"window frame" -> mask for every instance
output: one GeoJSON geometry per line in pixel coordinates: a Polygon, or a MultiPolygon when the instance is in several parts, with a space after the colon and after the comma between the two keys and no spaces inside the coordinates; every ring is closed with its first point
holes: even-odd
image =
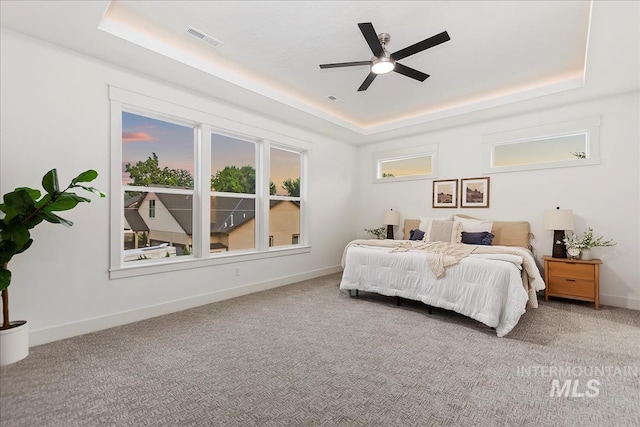
{"type": "MultiPolygon", "coordinates": [[[[271,195],[269,189],[269,183],[271,178],[270,173],[266,176],[265,175],[267,202],[264,207],[268,212],[270,209],[270,203],[272,200],[287,201],[297,201],[299,204],[299,222],[300,226],[298,232],[301,237],[298,245],[275,245],[268,250],[276,250],[282,248],[296,247],[309,245],[307,238],[306,215],[306,179],[302,178],[306,176],[307,160],[305,153],[301,152],[293,147],[276,143],[268,143],[264,145],[266,161],[270,166],[266,169],[270,172],[271,158],[271,148],[295,153],[300,155],[300,195],[296,197],[289,196],[271,195]]],[[[265,215],[266,220],[265,223],[266,232],[270,234],[269,216],[265,215]]]]}
{"type": "Polygon", "coordinates": [[[438,144],[434,143],[397,150],[375,152],[372,154],[373,160],[373,183],[379,183],[398,182],[416,180],[426,180],[438,178],[438,144]],[[431,157],[431,173],[397,177],[381,177],[382,169],[382,163],[386,161],[402,160],[419,157],[431,157]]]}
{"type": "MultiPolygon", "coordinates": [[[[111,176],[110,183],[111,205],[110,260],[109,277],[115,279],[249,261],[311,252],[310,239],[307,232],[306,216],[302,215],[307,206],[306,187],[306,165],[311,147],[311,143],[258,127],[205,112],[211,106],[205,100],[205,109],[202,104],[202,99],[183,94],[176,97],[186,104],[193,104],[193,109],[174,101],[163,100],[156,95],[152,96],[109,85],[111,123],[110,127],[111,141],[111,176]],[[122,115],[124,111],[181,124],[189,123],[194,126],[195,141],[194,154],[194,190],[161,189],[165,191],[190,191],[193,195],[193,243],[191,255],[185,255],[168,260],[141,260],[132,265],[123,263],[124,237],[124,201],[122,195],[125,188],[137,188],[147,193],[154,187],[131,187],[122,184],[122,115]],[[256,213],[256,248],[250,251],[237,251],[209,254],[210,204],[211,145],[206,136],[214,132],[225,134],[256,142],[256,210],[263,215],[256,213]],[[301,174],[301,235],[304,228],[304,243],[294,246],[268,247],[268,212],[269,172],[269,149],[272,143],[278,147],[286,147],[301,154],[301,174]]],[[[175,91],[167,91],[167,99],[175,97],[175,91]]],[[[225,193],[235,197],[237,193],[225,193]]]]}
{"type": "Polygon", "coordinates": [[[600,116],[592,117],[508,131],[484,135],[482,139],[483,145],[483,173],[487,174],[568,167],[593,165],[600,163],[600,143],[599,138],[600,116]],[[586,145],[585,149],[586,157],[567,160],[547,161],[543,162],[500,166],[493,166],[495,147],[511,144],[528,143],[566,136],[586,134],[586,145]]]}
{"type": "Polygon", "coordinates": [[[149,218],[155,218],[156,207],[155,204],[155,199],[150,199],[149,202],[149,218]]]}

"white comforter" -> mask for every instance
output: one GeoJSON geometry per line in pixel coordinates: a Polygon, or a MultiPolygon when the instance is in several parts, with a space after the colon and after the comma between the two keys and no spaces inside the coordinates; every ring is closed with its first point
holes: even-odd
{"type": "MultiPolygon", "coordinates": [[[[448,267],[444,276],[437,280],[426,261],[426,253],[419,251],[393,252],[387,247],[377,247],[361,245],[352,245],[346,250],[344,262],[344,272],[339,289],[368,291],[390,296],[396,296],[419,301],[433,306],[455,311],[495,328],[498,336],[502,337],[512,330],[524,312],[530,295],[523,285],[521,262],[517,256],[501,256],[494,257],[488,254],[471,255],[461,260],[458,264],[448,267]]],[[[544,283],[538,273],[534,279],[537,288],[544,288],[544,283]]]]}

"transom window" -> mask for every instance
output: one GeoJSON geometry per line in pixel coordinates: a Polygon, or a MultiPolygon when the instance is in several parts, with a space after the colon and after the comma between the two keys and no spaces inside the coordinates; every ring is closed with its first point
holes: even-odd
{"type": "Polygon", "coordinates": [[[421,179],[429,179],[437,177],[437,144],[431,144],[420,147],[416,147],[394,151],[374,153],[374,158],[375,182],[388,182],[421,179]]]}
{"type": "Polygon", "coordinates": [[[536,127],[488,135],[483,136],[484,152],[484,173],[499,172],[588,165],[599,163],[599,117],[577,120],[536,127]]]}

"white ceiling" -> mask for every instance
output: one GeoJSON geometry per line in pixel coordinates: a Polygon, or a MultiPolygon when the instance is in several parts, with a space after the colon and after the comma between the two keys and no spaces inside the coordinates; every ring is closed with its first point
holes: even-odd
{"type": "Polygon", "coordinates": [[[2,26],[232,103],[238,106],[288,120],[315,130],[321,128],[350,142],[368,142],[365,136],[379,134],[446,117],[583,86],[591,18],[590,1],[332,1],[3,1],[1,19],[2,26]],[[356,91],[370,70],[365,66],[321,70],[318,64],[368,60],[372,54],[357,26],[358,22],[371,22],[378,33],[385,32],[392,36],[387,50],[393,52],[446,30],[451,37],[450,41],[401,60],[403,64],[424,72],[432,76],[421,83],[396,73],[379,76],[365,92],[356,91]],[[216,48],[186,33],[190,25],[222,41],[216,48]],[[329,94],[340,99],[331,102],[329,94]]]}

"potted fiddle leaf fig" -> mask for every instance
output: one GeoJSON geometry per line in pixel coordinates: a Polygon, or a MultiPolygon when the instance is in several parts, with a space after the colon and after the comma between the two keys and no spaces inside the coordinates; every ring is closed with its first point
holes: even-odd
{"type": "Polygon", "coordinates": [[[101,197],[105,197],[104,193],[94,188],[83,184],[92,181],[99,175],[95,170],[88,170],[75,177],[67,187],[61,190],[58,182],[57,169],[52,169],[43,176],[42,186],[47,193],[43,195],[39,190],[27,187],[20,187],[11,192],[4,194],[0,209],[0,288],[2,299],[2,325],[0,329],[0,365],[5,365],[19,361],[28,355],[28,325],[26,321],[9,321],[9,299],[8,290],[12,277],[8,264],[12,257],[26,251],[33,243],[29,230],[44,222],[69,226],[74,224],[70,221],[58,216],[55,212],[73,209],[81,202],[91,202],[88,198],[80,196],[71,190],[76,188],[97,194],[101,197]]]}

